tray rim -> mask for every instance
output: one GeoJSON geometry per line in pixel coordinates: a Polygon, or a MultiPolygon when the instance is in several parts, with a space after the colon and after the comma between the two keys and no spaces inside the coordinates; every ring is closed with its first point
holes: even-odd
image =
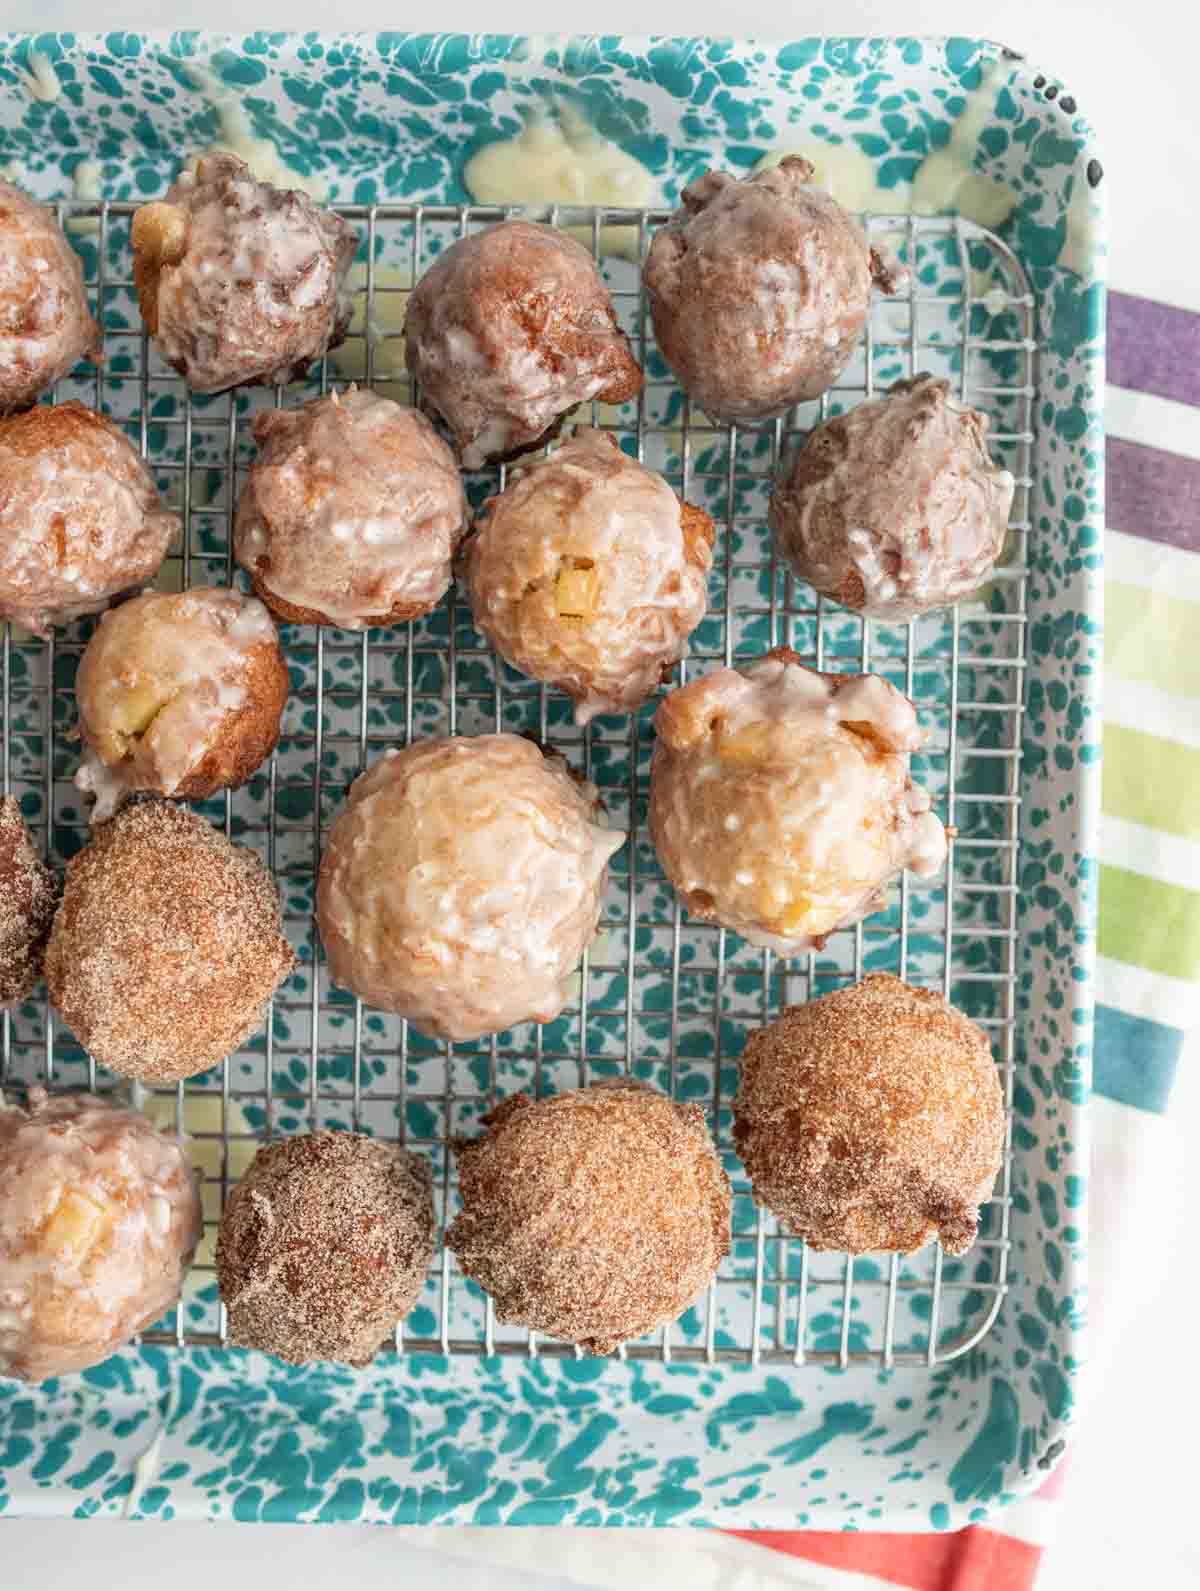
{"type": "MultiPolygon", "coordinates": [[[[945,1529],[990,1516],[1022,1494],[1034,1488],[1055,1460],[1053,1456],[1071,1417],[1069,1410],[1050,1426],[1040,1465],[1014,1473],[1008,1486],[983,1508],[964,1505],[926,1523],[928,1528],[945,1529]]],[[[78,51],[102,43],[109,35],[97,33],[0,33],[0,64],[22,45],[39,48],[48,43],[78,51]]],[[[189,30],[178,32],[157,29],[136,34],[137,39],[156,44],[220,47],[243,42],[245,35],[189,30]]],[[[1086,837],[1085,855],[1095,858],[1098,822],[1097,765],[1090,778],[1082,777],[1075,787],[1081,799],[1080,833],[1086,837]]],[[[1086,887],[1077,898],[1085,937],[1075,957],[1075,964],[1089,981],[1095,956],[1095,906],[1088,907],[1086,887]]],[[[1088,260],[1088,287],[1104,286],[1103,231],[1097,228],[1088,260]]],[[[1011,62],[1014,69],[1032,78],[1033,69],[1022,55],[990,40],[974,40],[970,43],[996,52],[1011,62]]],[[[1086,1274],[1082,1237],[1066,1263],[1074,1291],[1082,1292],[1086,1274]]],[[[375,41],[375,33],[355,33],[270,35],[286,39],[291,46],[304,39],[375,41]]],[[[621,45],[631,47],[661,43],[681,44],[693,41],[666,35],[620,35],[621,45]]],[[[1085,403],[1091,420],[1103,415],[1103,379],[1092,380],[1085,403]]],[[[1101,567],[1095,563],[1088,617],[1098,625],[1100,618],[1101,567]]],[[[1071,134],[1080,141],[1080,159],[1095,154],[1095,136],[1085,124],[1081,132],[1077,126],[1071,134]]],[[[1076,1110],[1073,1131],[1077,1151],[1086,1151],[1086,1120],[1081,1106],[1076,1110]]],[[[785,39],[761,40],[730,40],[731,48],[750,48],[765,41],[772,50],[784,48],[785,39]]],[[[392,36],[412,41],[440,41],[464,35],[405,34],[392,36]]],[[[945,48],[956,36],[922,35],[921,43],[945,48]]],[[[1086,1043],[1091,1017],[1073,1024],[1073,1031],[1086,1043]]],[[[1082,1321],[1073,1320],[1069,1329],[1073,1345],[1082,1342],[1082,1321]]],[[[1099,704],[1099,680],[1096,674],[1088,700],[1092,708],[1099,704]]],[[[516,39],[520,35],[471,35],[473,41],[516,39]]],[[[897,40],[868,38],[841,41],[846,43],[895,44],[897,40]]],[[[898,1525],[893,1520],[875,1528],[913,1529],[916,1519],[898,1525]]],[[[791,41],[796,44],[813,42],[807,39],[791,41]]],[[[142,1358],[154,1352],[145,1349],[142,1358]]]]}

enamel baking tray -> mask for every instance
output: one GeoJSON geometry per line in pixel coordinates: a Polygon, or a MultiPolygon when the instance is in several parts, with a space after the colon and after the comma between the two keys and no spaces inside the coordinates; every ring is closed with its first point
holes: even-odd
{"type": "MultiPolygon", "coordinates": [[[[713,513],[719,528],[708,618],[692,640],[691,673],[786,643],[823,668],[874,668],[915,697],[931,736],[915,770],[958,835],[945,878],[897,887],[888,909],[811,956],[785,961],[680,916],[647,839],[644,803],[654,709],[576,729],[566,701],[497,664],[453,598],[426,619],[385,632],[285,630],[293,688],[278,754],[245,789],[203,808],[273,866],[300,961],[262,1036],[217,1071],[144,1101],[157,1119],[187,1131],[204,1175],[208,1238],[180,1308],[134,1348],[92,1372],[35,1389],[0,1381],[0,1511],[417,1522],[953,1528],[1034,1487],[1061,1450],[1079,1361],[1083,1313],[1098,717],[1103,319],[1102,175],[1073,100],[1008,52],[969,40],[813,40],[779,46],[678,39],[120,34],[0,40],[0,163],[37,194],[59,201],[106,329],[105,360],[58,384],[126,424],[188,528],[163,580],[174,585],[230,580],[229,529],[255,410],[358,380],[407,398],[398,336],[407,286],[450,241],[511,211],[474,203],[463,176],[472,155],[536,122],[588,163],[626,156],[622,208],[537,210],[591,244],[650,377],[642,401],[589,416],[713,513]],[[223,1197],[265,1135],[333,1125],[401,1138],[431,1159],[447,1220],[457,1197],[445,1142],[516,1088],[549,1092],[627,1070],[706,1107],[735,1182],[735,1244],[715,1287],[676,1325],[604,1362],[497,1323],[487,1302],[440,1253],[417,1310],[370,1370],[294,1369],[224,1346],[210,1248],[223,1197]],[[312,919],[312,884],[323,831],[362,764],[414,735],[533,729],[590,775],[632,840],[612,866],[602,925],[563,1017],[473,1045],[437,1046],[329,988],[312,919]],[[754,1206],[730,1143],[729,1108],[746,1027],[870,970],[890,970],[943,991],[989,1030],[1010,1106],[1010,1153],[976,1246],[963,1260],[812,1255],[754,1206]],[[813,156],[839,196],[912,268],[908,294],[875,306],[861,351],[830,394],[775,426],[728,432],[692,414],[652,345],[635,262],[685,182],[712,164],[742,171],[789,147],[813,156]],[[990,415],[993,452],[1019,480],[1004,565],[979,599],[912,625],[865,625],[776,568],[765,528],[765,496],[782,448],[816,421],[925,368],[990,415]],[[131,283],[128,224],[136,202],[163,192],[186,154],[221,140],[338,204],[359,228],[358,311],[349,343],[292,389],[192,399],[144,340],[131,283]]],[[[86,623],[45,642],[3,635],[3,778],[60,864],[83,842],[86,818],[73,786],[72,683],[86,623]]],[[[111,1087],[38,998],[4,1020],[0,1079],[111,1087]]],[[[473,501],[496,488],[498,471],[470,477],[473,501]]]]}

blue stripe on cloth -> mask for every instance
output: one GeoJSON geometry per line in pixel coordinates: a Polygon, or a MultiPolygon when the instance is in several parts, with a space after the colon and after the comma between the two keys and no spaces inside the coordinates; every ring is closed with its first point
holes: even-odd
{"type": "Polygon", "coordinates": [[[1153,1112],[1165,1112],[1185,1034],[1179,1029],[1097,1003],[1095,1011],[1094,1067],[1093,1080],[1094,1091],[1118,1102],[1153,1112]]]}

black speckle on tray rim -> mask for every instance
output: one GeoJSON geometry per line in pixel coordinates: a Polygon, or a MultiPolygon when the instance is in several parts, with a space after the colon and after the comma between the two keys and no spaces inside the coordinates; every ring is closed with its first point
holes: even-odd
{"type": "Polygon", "coordinates": [[[1101,162],[1095,158],[1091,158],[1088,163],[1086,170],[1087,181],[1090,187],[1095,188],[1100,184],[1104,174],[1101,162]]]}
{"type": "Polygon", "coordinates": [[[1074,97],[1069,95],[1064,95],[1059,102],[1061,109],[1068,114],[1074,114],[1077,107],[1074,97]]]}
{"type": "Polygon", "coordinates": [[[1065,1449],[1066,1445],[1064,1440],[1060,1439],[1050,1444],[1046,1451],[1038,1460],[1038,1468],[1042,1470],[1049,1470],[1065,1449]]]}
{"type": "Polygon", "coordinates": [[[1044,75],[1038,74],[1033,81],[1033,86],[1036,90],[1040,90],[1044,88],[1047,80],[1044,75]]]}
{"type": "Polygon", "coordinates": [[[1059,91],[1058,85],[1052,84],[1045,88],[1044,95],[1046,100],[1051,101],[1057,98],[1059,91]]]}

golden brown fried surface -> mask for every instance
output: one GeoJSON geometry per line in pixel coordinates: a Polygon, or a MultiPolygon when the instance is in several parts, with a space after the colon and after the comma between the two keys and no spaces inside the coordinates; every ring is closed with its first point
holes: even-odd
{"type": "Polygon", "coordinates": [[[241,786],[274,750],[288,693],[288,671],[275,626],[263,603],[236,590],[200,587],[176,594],[149,591],[105,614],[83,654],[75,682],[84,754],[75,784],[96,797],[92,822],[109,818],[127,793],[140,790],[187,799],[204,799],[221,789],[241,786]]]}
{"type": "Polygon", "coordinates": [[[26,1108],[0,1103],[0,1375],[35,1382],[99,1365],[176,1303],[202,1228],[197,1185],[180,1140],[157,1131],[141,1115],[85,1093],[47,1097],[45,1090],[33,1089],[26,1108]]]}
{"type": "Polygon", "coordinates": [[[345,281],[359,241],[351,225],[301,192],[281,190],[257,180],[244,162],[227,151],[212,151],[180,175],[164,199],[141,207],[133,218],[134,277],[143,318],[164,358],[199,392],[217,392],[240,384],[283,383],[302,377],[310,364],[343,339],[352,312],[345,281]]]}
{"type": "Polygon", "coordinates": [[[239,501],[234,536],[234,552],[264,602],[285,622],[326,624],[355,629],[399,623],[425,614],[439,602],[451,583],[453,558],[466,527],[467,504],[455,457],[423,414],[354,386],[291,410],[266,411],[257,416],[253,430],[259,449],[239,501]]]}
{"type": "Polygon", "coordinates": [[[322,1132],[277,1140],[261,1148],[231,1194],[223,1214],[216,1252],[218,1281],[233,1344],[267,1351],[294,1365],[329,1359],[364,1366],[416,1303],[436,1247],[437,1226],[428,1162],[396,1145],[347,1132],[322,1132]]]}
{"type": "Polygon", "coordinates": [[[163,799],[146,799],[129,804],[95,830],[90,843],[71,860],[46,954],[45,975],[51,1000],[82,1045],[105,1067],[142,1081],[173,1081],[200,1073],[222,1060],[258,1029],[276,987],[290,971],[295,957],[281,931],[279,896],[274,880],[256,854],[231,842],[197,814],[163,799]]]}
{"type": "Polygon", "coordinates": [[[180,531],[180,519],[164,507],[145,462],[114,423],[76,401],[40,407],[0,420],[0,615],[39,634],[106,607],[111,598],[152,581],[180,531]]]}
{"type": "Polygon", "coordinates": [[[975,1241],[980,1203],[989,1197],[1002,1161],[1005,1108],[998,1075],[985,1034],[934,991],[914,988],[889,975],[875,974],[855,985],[788,1010],[775,1022],[751,1033],[741,1059],[741,1081],[734,1109],[734,1142],[751,1178],[755,1198],[815,1249],[912,1252],[936,1236],[949,1254],[963,1253],[975,1241]]]}
{"type": "Polygon", "coordinates": [[[621,1080],[534,1101],[522,1094],[509,1099],[485,1118],[486,1133],[455,1148],[463,1206],[445,1236],[463,1271],[491,1295],[499,1320],[523,1325],[602,1354],[677,1318],[710,1284],[730,1244],[731,1191],[698,1105],[683,1105],[632,1081],[621,1080]]]}
{"type": "Polygon", "coordinates": [[[561,758],[545,756],[533,742],[514,734],[430,738],[386,754],[357,779],[330,831],[320,867],[317,918],[332,980],[376,1007],[403,1015],[422,1032],[455,1041],[474,1039],[526,1021],[550,1022],[562,1009],[570,993],[569,979],[597,927],[609,860],[625,836],[604,826],[596,789],[574,778],[561,758]]]}
{"type": "Polygon", "coordinates": [[[885,397],[868,402],[815,428],[780,475],[772,493],[769,517],[779,550],[796,574],[818,591],[871,618],[902,621],[954,603],[976,591],[986,581],[1004,546],[1014,489],[1013,475],[993,464],[986,445],[988,417],[954,401],[947,383],[925,375],[896,384],[885,397]]]}
{"type": "Polygon", "coordinates": [[[590,398],[618,405],[638,395],[643,378],[590,253],[554,227],[513,219],[456,242],[421,277],[409,298],[405,326],[408,370],[420,384],[422,396],[450,426],[467,469],[519,452],[548,437],[567,413],[590,398]]]}
{"type": "Polygon", "coordinates": [[[475,621],[499,653],[522,673],[564,689],[575,700],[577,721],[586,722],[597,713],[635,711],[673,670],[705,612],[714,527],[705,511],[681,502],[663,478],[625,455],[609,434],[582,428],[565,445],[519,469],[503,492],[486,503],[465,561],[466,585],[475,621]]]}
{"type": "Polygon", "coordinates": [[[9,182],[0,181],[0,414],[25,408],[83,358],[100,354],[102,332],[90,314],[81,263],[53,213],[9,182]]]}
{"type": "Polygon", "coordinates": [[[946,855],[946,831],[930,809],[930,796],[910,779],[909,758],[925,741],[912,702],[880,676],[816,673],[787,648],[776,648],[757,661],[706,675],[669,694],[658,709],[649,804],[650,833],[660,862],[691,916],[720,923],[750,940],[789,955],[820,946],[828,935],[879,908],[886,885],[906,868],[923,877],[938,871],[946,855]]]}
{"type": "Polygon", "coordinates": [[[822,189],[811,185],[812,166],[794,155],[773,168],[738,180],[723,172],[710,171],[683,190],[681,208],[654,236],[643,269],[657,347],[695,403],[717,421],[754,424],[777,416],[797,403],[820,395],[847,364],[866,322],[873,279],[886,291],[895,291],[895,277],[868,244],[860,225],[822,189]]]}

